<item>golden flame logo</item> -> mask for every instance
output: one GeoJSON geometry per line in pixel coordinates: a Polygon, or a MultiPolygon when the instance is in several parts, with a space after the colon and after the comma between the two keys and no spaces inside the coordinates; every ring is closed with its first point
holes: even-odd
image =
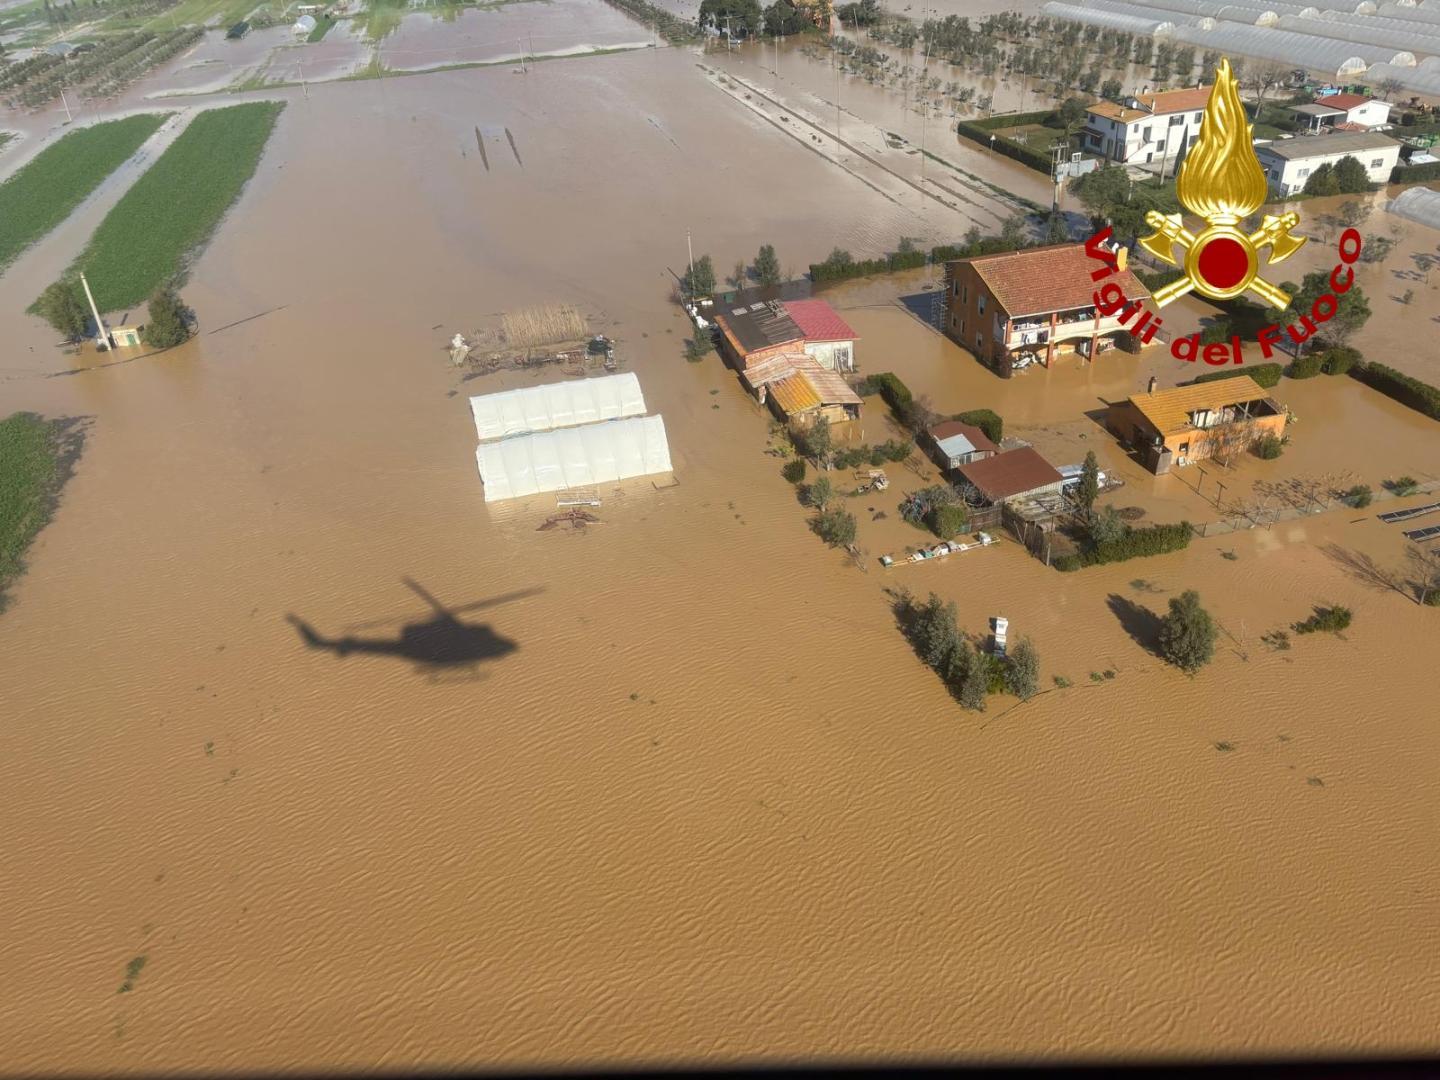
{"type": "Polygon", "coordinates": [[[1176,193],[1183,207],[1206,220],[1207,227],[1196,235],[1186,229],[1179,214],[1166,215],[1150,210],[1145,222],[1157,231],[1139,242],[1158,258],[1183,270],[1185,276],[1155,291],[1153,298],[1160,308],[1192,290],[1212,299],[1224,300],[1252,289],[1273,308],[1284,309],[1291,302],[1289,294],[1259,277],[1259,249],[1270,246],[1269,264],[1287,259],[1307,241],[1288,232],[1299,223],[1298,213],[1265,216],[1259,229],[1247,234],[1238,228],[1239,222],[1259,210],[1268,195],[1267,179],[1253,148],[1252,129],[1240,100],[1238,83],[1227,57],[1220,60],[1197,140],[1179,170],[1176,193]],[[1178,244],[1184,252],[1178,259],[1173,248],[1178,244]]]}

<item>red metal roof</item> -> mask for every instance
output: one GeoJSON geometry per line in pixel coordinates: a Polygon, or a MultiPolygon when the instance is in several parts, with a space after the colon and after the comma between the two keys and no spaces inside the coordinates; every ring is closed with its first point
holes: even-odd
{"type": "Polygon", "coordinates": [[[1329,107],[1346,110],[1347,111],[1373,100],[1369,96],[1354,94],[1342,93],[1326,96],[1316,99],[1316,103],[1329,107]]]}
{"type": "Polygon", "coordinates": [[[853,330],[834,310],[826,301],[818,299],[784,301],[784,308],[794,323],[798,325],[806,342],[852,341],[858,337],[853,330]]]}

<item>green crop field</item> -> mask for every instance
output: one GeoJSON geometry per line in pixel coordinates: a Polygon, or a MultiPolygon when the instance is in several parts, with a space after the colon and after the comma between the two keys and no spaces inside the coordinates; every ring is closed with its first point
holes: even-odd
{"type": "Polygon", "coordinates": [[[119,310],[141,304],[164,286],[181,280],[188,259],[205,243],[252,175],[284,102],[256,102],[205,111],[195,118],[153,165],[133,185],[100,224],[85,250],[64,275],[71,280],[84,270],[101,311],[119,310]]]}
{"type": "Polygon", "coordinates": [[[146,139],[157,130],[168,114],[144,114],[98,124],[68,133],[38,155],[0,186],[0,271],[10,264],[21,252],[64,220],[111,172],[131,156],[146,139]]]}
{"type": "Polygon", "coordinates": [[[5,609],[5,588],[23,569],[22,556],[31,542],[48,521],[53,510],[54,498],[61,476],[59,442],[55,425],[33,414],[17,413],[0,422],[0,610],[5,609]]]}

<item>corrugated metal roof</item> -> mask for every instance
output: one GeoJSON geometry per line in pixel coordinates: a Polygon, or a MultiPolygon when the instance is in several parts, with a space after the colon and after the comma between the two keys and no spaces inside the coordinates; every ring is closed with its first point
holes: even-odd
{"type": "Polygon", "coordinates": [[[977,448],[964,434],[956,434],[936,441],[938,447],[947,458],[956,458],[976,452],[977,448]]]}
{"type": "Polygon", "coordinates": [[[1134,395],[1129,400],[1162,435],[1172,435],[1194,428],[1189,415],[1199,410],[1214,409],[1265,399],[1269,395],[1251,377],[1242,375],[1230,378],[1134,395]]]}
{"type": "Polygon", "coordinates": [[[1398,147],[1397,140],[1376,132],[1342,132],[1333,134],[1299,138],[1273,142],[1256,147],[1257,154],[1268,154],[1288,160],[1303,160],[1308,158],[1398,147]]]}
{"type": "Polygon", "coordinates": [[[994,503],[1063,482],[1061,474],[1032,447],[1026,446],[960,466],[957,471],[994,503]]]}
{"type": "Polygon", "coordinates": [[[741,355],[773,347],[803,340],[803,333],[781,304],[777,302],[756,302],[744,308],[736,308],[717,315],[716,321],[741,355]]]}
{"type": "Polygon", "coordinates": [[[951,420],[942,422],[931,427],[927,433],[938,442],[960,435],[976,450],[995,452],[999,448],[978,427],[958,421],[951,420]]]}
{"type": "Polygon", "coordinates": [[[803,374],[798,373],[769,384],[769,392],[783,411],[789,416],[818,407],[822,404],[819,394],[811,383],[803,374]]]}
{"type": "Polygon", "coordinates": [[[857,338],[856,333],[826,301],[818,299],[784,301],[784,308],[801,330],[807,342],[853,341],[857,338]]]}

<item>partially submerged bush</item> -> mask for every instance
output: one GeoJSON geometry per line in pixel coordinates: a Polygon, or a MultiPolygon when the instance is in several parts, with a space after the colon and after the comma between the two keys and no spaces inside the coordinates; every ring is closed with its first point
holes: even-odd
{"type": "Polygon", "coordinates": [[[806,460],[799,458],[788,461],[782,469],[782,477],[793,484],[797,484],[805,479],[807,468],[806,460]]]}
{"type": "Polygon", "coordinates": [[[1363,484],[1355,484],[1344,493],[1343,498],[1354,508],[1365,508],[1371,504],[1373,496],[1371,486],[1363,484]]]}
{"type": "Polygon", "coordinates": [[[1188,590],[1179,597],[1169,600],[1169,612],[1162,620],[1158,642],[1161,654],[1169,662],[1192,674],[1208,663],[1213,657],[1218,630],[1210,614],[1200,605],[1198,593],[1193,590],[1188,590]]]}
{"type": "Polygon", "coordinates": [[[1265,460],[1272,460],[1278,458],[1283,453],[1284,441],[1281,437],[1271,434],[1267,434],[1256,441],[1252,446],[1252,452],[1258,457],[1265,460]]]}
{"type": "Polygon", "coordinates": [[[1327,608],[1316,607],[1314,614],[1306,620],[1292,624],[1292,628],[1296,633],[1305,634],[1323,631],[1335,633],[1348,628],[1352,620],[1352,611],[1342,606],[1327,608]]]}
{"type": "Polygon", "coordinates": [[[958,502],[934,506],[929,516],[929,524],[936,535],[943,539],[948,539],[964,532],[968,524],[968,514],[964,505],[958,502]]]}
{"type": "Polygon", "coordinates": [[[1404,497],[1414,494],[1418,489],[1419,483],[1413,477],[1406,475],[1396,479],[1385,481],[1384,486],[1398,497],[1404,497]]]}
{"type": "Polygon", "coordinates": [[[812,528],[826,543],[833,547],[842,547],[854,542],[856,535],[856,520],[852,514],[837,507],[820,512],[812,521],[812,528]]]}

